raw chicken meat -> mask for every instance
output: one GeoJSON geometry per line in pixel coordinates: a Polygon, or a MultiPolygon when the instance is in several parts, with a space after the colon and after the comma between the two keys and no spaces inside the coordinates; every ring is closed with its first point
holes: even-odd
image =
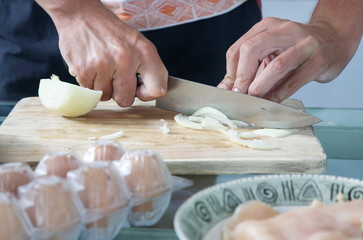
{"type": "Polygon", "coordinates": [[[247,220],[242,222],[237,225],[234,231],[234,236],[236,240],[324,240],[342,240],[363,239],[363,199],[330,205],[324,205],[320,207],[307,207],[297,208],[279,215],[261,220],[247,220]]]}

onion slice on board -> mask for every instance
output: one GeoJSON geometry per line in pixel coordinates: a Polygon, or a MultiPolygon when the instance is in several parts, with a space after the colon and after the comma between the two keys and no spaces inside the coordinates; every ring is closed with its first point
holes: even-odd
{"type": "Polygon", "coordinates": [[[211,117],[216,119],[221,122],[221,123],[226,125],[231,128],[237,128],[236,124],[235,124],[224,114],[218,110],[214,108],[210,107],[202,107],[194,112],[192,115],[192,116],[201,117],[211,117]]]}
{"type": "Polygon", "coordinates": [[[224,133],[229,137],[229,138],[231,141],[235,143],[249,148],[261,150],[272,150],[277,148],[277,147],[271,144],[265,142],[261,140],[255,140],[257,139],[249,140],[241,139],[238,135],[238,131],[234,130],[229,130],[224,133]]]}
{"type": "Polygon", "coordinates": [[[260,136],[267,136],[276,138],[281,137],[285,137],[287,136],[295,133],[298,132],[298,129],[278,129],[265,128],[261,129],[258,129],[253,131],[253,134],[260,136]]]}
{"type": "Polygon", "coordinates": [[[261,136],[271,136],[275,137],[286,136],[290,134],[295,133],[298,129],[286,130],[280,131],[280,129],[261,129],[262,131],[254,130],[256,131],[240,132],[234,130],[238,126],[249,127],[249,125],[241,121],[235,121],[228,119],[228,117],[219,111],[213,108],[209,107],[204,107],[199,109],[194,113],[190,116],[188,116],[181,114],[177,114],[174,118],[177,123],[181,126],[199,130],[211,130],[220,132],[227,135],[230,140],[235,143],[249,148],[261,150],[272,150],[277,148],[277,147],[264,141],[255,139],[254,138],[261,136]]]}

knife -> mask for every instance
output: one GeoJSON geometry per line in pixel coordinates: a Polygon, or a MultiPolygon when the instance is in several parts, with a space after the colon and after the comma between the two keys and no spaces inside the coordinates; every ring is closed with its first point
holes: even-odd
{"type": "Polygon", "coordinates": [[[168,90],[166,95],[156,100],[156,107],[189,115],[196,111],[199,108],[207,106],[215,108],[234,120],[241,120],[255,127],[272,128],[298,128],[312,125],[322,120],[302,110],[300,110],[260,98],[219,88],[190,81],[175,77],[169,76],[168,81],[168,90]]]}

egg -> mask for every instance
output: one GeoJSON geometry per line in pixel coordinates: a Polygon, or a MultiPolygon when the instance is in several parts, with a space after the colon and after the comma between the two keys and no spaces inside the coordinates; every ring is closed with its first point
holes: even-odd
{"type": "Polygon", "coordinates": [[[19,200],[21,208],[24,210],[31,222],[33,237],[44,236],[44,239],[60,240],[77,239],[80,234],[82,224],[81,220],[81,205],[70,188],[69,184],[65,180],[55,176],[46,176],[48,177],[39,178],[34,180],[28,184],[20,187],[19,190],[19,200]]]}
{"type": "Polygon", "coordinates": [[[125,152],[121,144],[111,140],[100,140],[91,145],[90,146],[87,150],[83,157],[83,161],[87,162],[102,161],[110,161],[117,160],[121,159],[121,158],[125,152]]]}
{"type": "Polygon", "coordinates": [[[18,187],[29,183],[33,178],[33,174],[32,170],[28,164],[24,163],[8,163],[0,166],[0,191],[3,192],[8,192],[13,194],[18,197],[18,187]]]}
{"type": "Polygon", "coordinates": [[[130,195],[124,185],[122,184],[121,179],[112,165],[106,162],[95,162],[83,165],[77,170],[69,172],[67,176],[68,181],[71,182],[87,213],[86,226],[83,237],[90,240],[95,239],[113,239],[122,227],[126,220],[130,195]]]}
{"type": "Polygon", "coordinates": [[[23,212],[21,212],[19,207],[14,196],[9,193],[0,193],[0,235],[2,240],[25,240],[29,239],[26,228],[26,221],[23,212]]]}
{"type": "Polygon", "coordinates": [[[115,164],[120,174],[123,178],[133,195],[134,204],[128,219],[131,224],[135,226],[148,226],[153,225],[158,222],[170,203],[172,188],[172,184],[171,175],[166,165],[163,161],[159,154],[151,150],[138,150],[125,153],[119,162],[115,164]]]}
{"type": "Polygon", "coordinates": [[[35,170],[35,172],[36,176],[40,177],[41,176],[47,176],[54,175],[65,179],[68,171],[71,171],[77,169],[81,164],[81,163],[78,157],[75,153],[69,152],[53,152],[55,153],[46,154],[41,160],[38,164],[35,170]]]}

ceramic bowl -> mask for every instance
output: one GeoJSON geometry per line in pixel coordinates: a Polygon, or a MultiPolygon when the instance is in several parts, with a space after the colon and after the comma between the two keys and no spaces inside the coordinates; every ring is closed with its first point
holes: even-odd
{"type": "Polygon", "coordinates": [[[265,175],[253,177],[243,178],[220,184],[207,188],[197,193],[184,202],[177,211],[174,220],[174,226],[177,236],[182,240],[221,240],[221,224],[232,215],[235,209],[240,204],[252,200],[258,200],[268,204],[276,208],[289,208],[309,205],[315,198],[326,204],[337,202],[336,195],[341,192],[344,196],[344,199],[351,200],[363,198],[363,181],[355,179],[324,175],[265,175]]]}

